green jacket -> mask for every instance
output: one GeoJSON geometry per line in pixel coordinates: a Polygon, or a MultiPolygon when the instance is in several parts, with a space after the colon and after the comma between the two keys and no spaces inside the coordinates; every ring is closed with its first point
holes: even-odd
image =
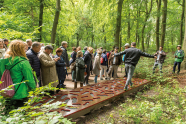
{"type": "Polygon", "coordinates": [[[13,60],[12,57],[6,59],[2,59],[0,60],[0,64],[2,68],[0,70],[0,75],[1,77],[5,69],[10,69],[14,64],[18,63],[18,64],[13,67],[10,71],[10,73],[12,80],[14,84],[19,83],[23,81],[28,80],[28,82],[24,83],[21,84],[18,90],[17,89],[19,85],[15,85],[15,91],[17,90],[16,94],[10,99],[20,99],[25,98],[29,95],[29,91],[32,90],[34,90],[36,88],[36,84],[33,76],[31,67],[28,60],[24,57],[20,57],[16,56],[13,60]],[[17,63],[20,61],[21,61],[23,62],[17,63]],[[25,60],[23,61],[21,60],[25,60]]]}
{"type": "Polygon", "coordinates": [[[178,62],[182,62],[184,57],[184,51],[182,50],[181,49],[178,53],[178,50],[177,50],[174,55],[175,56],[177,56],[177,58],[175,58],[175,61],[178,62]]]}

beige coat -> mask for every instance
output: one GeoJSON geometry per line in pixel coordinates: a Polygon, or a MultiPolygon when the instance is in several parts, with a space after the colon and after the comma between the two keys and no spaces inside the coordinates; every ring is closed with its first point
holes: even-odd
{"type": "Polygon", "coordinates": [[[101,55],[97,54],[94,60],[93,68],[93,72],[95,75],[99,75],[100,74],[100,70],[101,66],[100,61],[101,55]]]}
{"type": "Polygon", "coordinates": [[[56,70],[56,66],[55,62],[47,53],[43,52],[39,55],[39,57],[41,64],[41,72],[42,78],[41,76],[42,80],[43,86],[47,85],[52,82],[56,82],[53,84],[53,87],[57,87],[58,83],[59,84],[57,80],[58,80],[58,76],[56,70]]]}

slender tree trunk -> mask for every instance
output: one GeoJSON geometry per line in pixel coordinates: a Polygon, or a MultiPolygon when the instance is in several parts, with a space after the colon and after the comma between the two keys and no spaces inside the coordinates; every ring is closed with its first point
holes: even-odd
{"type": "Polygon", "coordinates": [[[146,0],[145,2],[146,10],[146,14],[144,24],[142,28],[142,37],[141,35],[142,43],[141,41],[142,45],[142,51],[145,51],[144,44],[144,33],[147,21],[150,15],[152,8],[153,4],[152,0],[151,1],[150,9],[148,12],[148,5],[146,4],[148,4],[146,0]]]}
{"type": "Polygon", "coordinates": [[[123,1],[125,0],[120,0],[118,1],[118,5],[117,18],[116,27],[115,40],[115,46],[117,46],[118,48],[119,44],[119,39],[121,24],[121,17],[122,9],[123,1]]]}
{"type": "Polygon", "coordinates": [[[136,26],[137,24],[136,29],[136,44],[137,42],[139,47],[139,38],[138,40],[139,36],[138,32],[139,28],[139,19],[138,21],[140,11],[138,9],[137,11],[137,20],[136,24],[137,22],[136,26]]]}
{"type": "Polygon", "coordinates": [[[92,38],[91,47],[93,47],[94,37],[93,33],[92,35],[92,38]]]}
{"type": "Polygon", "coordinates": [[[160,34],[159,30],[160,22],[160,14],[161,4],[161,0],[156,0],[157,4],[157,12],[156,25],[156,50],[160,49],[159,48],[159,38],[160,34]]]}
{"type": "Polygon", "coordinates": [[[166,29],[166,25],[167,11],[167,0],[163,0],[164,6],[162,9],[162,14],[163,12],[162,18],[162,22],[161,35],[161,45],[163,48],[165,39],[166,29]]]}
{"type": "Polygon", "coordinates": [[[130,28],[131,30],[130,25],[130,8],[129,8],[128,21],[128,39],[127,37],[128,41],[126,41],[130,43],[128,44],[131,44],[130,37],[130,28]]]}
{"type": "Polygon", "coordinates": [[[54,44],[55,43],[55,39],[57,28],[59,17],[61,8],[60,7],[60,0],[56,0],[56,11],[54,20],[53,25],[51,36],[51,43],[54,44]]]}
{"type": "Polygon", "coordinates": [[[44,0],[40,0],[40,7],[39,20],[39,28],[40,26],[39,30],[40,34],[39,32],[39,37],[38,42],[41,42],[42,40],[42,31],[43,17],[43,13],[44,5],[43,4],[44,0]]]}
{"type": "Polygon", "coordinates": [[[120,33],[120,44],[119,51],[121,51],[122,43],[122,35],[120,33]]]}
{"type": "Polygon", "coordinates": [[[104,27],[106,26],[103,26],[103,30],[104,38],[104,42],[106,45],[106,37],[105,32],[105,28],[104,27]]]}
{"type": "Polygon", "coordinates": [[[77,32],[77,42],[76,47],[80,46],[79,45],[79,38],[80,40],[79,35],[77,32]]]}
{"type": "Polygon", "coordinates": [[[182,9],[181,21],[180,28],[180,39],[179,44],[182,45],[183,39],[183,28],[184,18],[185,4],[185,0],[183,0],[182,9]]]}
{"type": "MultiPolygon", "coordinates": [[[[183,45],[182,50],[183,48],[185,55],[186,53],[186,32],[185,32],[183,45]]],[[[182,61],[183,64],[182,65],[184,70],[186,70],[186,54],[183,62],[182,61]]],[[[185,10],[185,29],[186,30],[186,9],[185,10]]],[[[186,3],[185,1],[185,5],[186,7],[186,3]]]]}

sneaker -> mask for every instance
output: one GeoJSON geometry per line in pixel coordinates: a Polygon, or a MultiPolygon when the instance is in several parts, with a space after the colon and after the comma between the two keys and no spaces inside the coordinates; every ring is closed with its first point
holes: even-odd
{"type": "Polygon", "coordinates": [[[83,86],[87,86],[87,85],[83,83],[83,86]]]}
{"type": "Polygon", "coordinates": [[[99,79],[102,80],[103,80],[103,78],[99,79]]]}
{"type": "Polygon", "coordinates": [[[177,71],[177,74],[179,74],[179,71],[177,71]]]}
{"type": "Polygon", "coordinates": [[[107,78],[104,79],[107,80],[107,78]]]}
{"type": "Polygon", "coordinates": [[[74,80],[71,81],[74,82],[74,80]]]}
{"type": "Polygon", "coordinates": [[[86,83],[86,86],[90,86],[89,82],[87,85],[86,83]]]}

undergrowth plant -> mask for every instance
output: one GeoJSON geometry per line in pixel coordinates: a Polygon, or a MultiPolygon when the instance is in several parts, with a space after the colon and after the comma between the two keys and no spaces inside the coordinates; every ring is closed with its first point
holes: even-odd
{"type": "MultiPolygon", "coordinates": [[[[5,98],[2,96],[0,96],[0,124],[9,123],[31,124],[35,123],[42,124],[58,124],[56,123],[72,124],[73,122],[63,117],[62,113],[55,112],[49,112],[50,110],[59,109],[57,108],[68,106],[64,103],[66,102],[58,102],[60,101],[51,104],[47,103],[40,106],[33,106],[32,107],[33,103],[41,101],[45,94],[53,98],[56,96],[51,96],[50,93],[46,92],[47,91],[55,91],[59,89],[51,86],[55,82],[51,82],[49,85],[37,88],[33,91],[31,91],[30,90],[28,98],[30,99],[26,102],[24,106],[13,110],[7,115],[5,113],[6,98],[5,98]]],[[[11,90],[10,85],[8,88],[1,91],[0,92],[0,93],[3,92],[8,89],[11,90]]],[[[26,83],[26,81],[22,82],[20,83],[26,83]]],[[[18,84],[15,85],[19,85],[19,82],[18,84]]]]}

